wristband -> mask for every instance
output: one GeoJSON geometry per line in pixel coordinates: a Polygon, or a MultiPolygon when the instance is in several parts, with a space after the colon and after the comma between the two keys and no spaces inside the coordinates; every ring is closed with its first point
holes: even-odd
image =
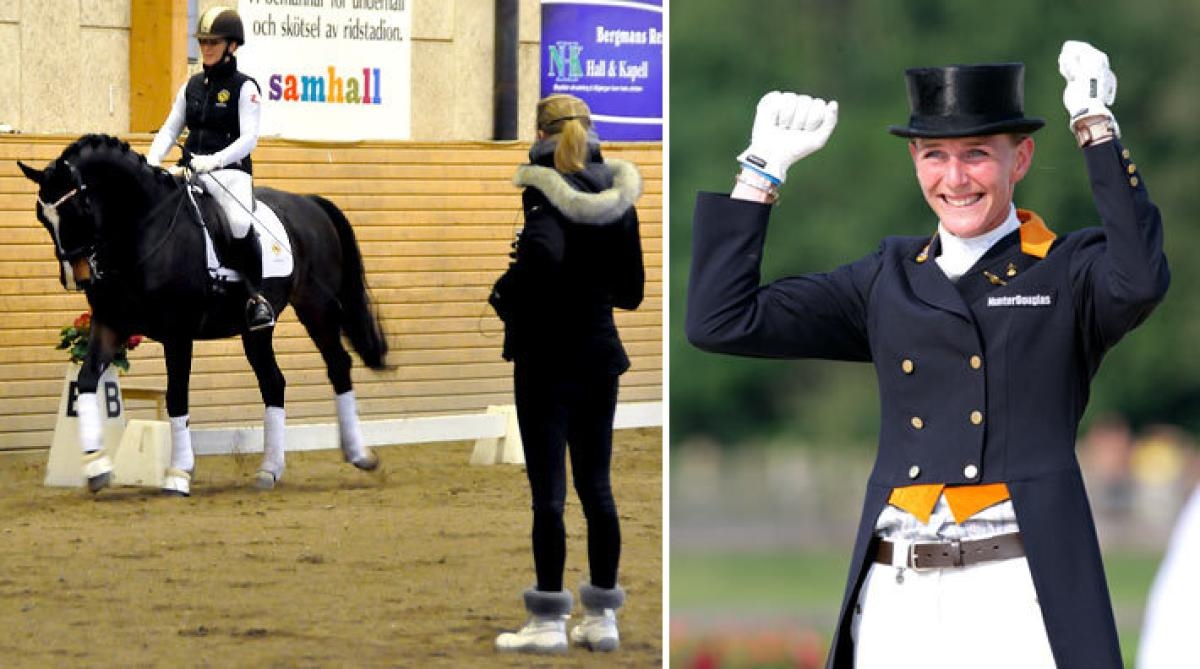
{"type": "Polygon", "coordinates": [[[735,179],[735,182],[745,185],[761,192],[766,196],[766,201],[768,204],[773,203],[778,199],[780,192],[778,186],[768,178],[755,170],[744,168],[738,174],[735,179]]]}
{"type": "Polygon", "coordinates": [[[776,186],[782,183],[781,179],[777,178],[765,171],[765,165],[759,166],[757,162],[763,160],[756,156],[748,155],[746,160],[739,162],[743,168],[743,172],[749,171],[762,178],[767,180],[772,184],[776,186]]]}

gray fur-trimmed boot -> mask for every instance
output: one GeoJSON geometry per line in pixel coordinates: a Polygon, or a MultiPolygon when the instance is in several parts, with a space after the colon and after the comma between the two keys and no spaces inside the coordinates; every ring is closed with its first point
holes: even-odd
{"type": "Polygon", "coordinates": [[[584,619],[570,631],[570,640],[576,645],[584,646],[592,651],[607,652],[616,650],[619,646],[619,634],[617,626],[616,611],[623,605],[625,598],[625,591],[618,586],[610,589],[598,588],[586,582],[580,585],[580,599],[585,611],[584,619]]]}
{"type": "Polygon", "coordinates": [[[495,641],[496,650],[509,652],[550,653],[564,653],[568,647],[565,622],[573,607],[573,599],[570,591],[542,591],[531,588],[523,592],[525,606],[530,615],[526,625],[516,632],[501,633],[495,641]]]}

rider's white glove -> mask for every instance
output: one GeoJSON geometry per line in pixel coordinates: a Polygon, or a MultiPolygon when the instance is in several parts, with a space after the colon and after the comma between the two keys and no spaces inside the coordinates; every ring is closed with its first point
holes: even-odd
{"type": "Polygon", "coordinates": [[[1069,126],[1074,131],[1076,122],[1083,118],[1093,116],[1106,116],[1116,128],[1115,118],[1108,106],[1114,102],[1118,82],[1110,67],[1107,55],[1084,41],[1065,41],[1058,60],[1060,72],[1066,81],[1063,97],[1063,102],[1070,117],[1069,126]]]}
{"type": "Polygon", "coordinates": [[[185,175],[186,169],[185,167],[178,165],[173,165],[168,167],[166,171],[172,176],[177,177],[181,177],[185,175]]]}
{"type": "Polygon", "coordinates": [[[151,157],[147,157],[146,160],[147,165],[153,168],[161,168],[161,164],[159,160],[151,157]]]}
{"type": "Polygon", "coordinates": [[[779,184],[785,180],[788,168],[795,162],[819,150],[827,142],[838,120],[838,103],[795,93],[774,91],[763,96],[758,104],[750,146],[736,158],[739,162],[760,172],[779,184]]]}
{"type": "Polygon", "coordinates": [[[195,172],[199,174],[210,172],[220,167],[217,158],[213,155],[193,155],[190,162],[191,169],[195,172]]]}

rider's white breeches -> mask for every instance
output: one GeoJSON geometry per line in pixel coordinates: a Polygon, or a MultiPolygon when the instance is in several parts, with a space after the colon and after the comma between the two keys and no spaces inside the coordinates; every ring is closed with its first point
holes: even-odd
{"type": "Polygon", "coordinates": [[[240,239],[246,236],[254,223],[252,176],[243,171],[236,169],[220,169],[200,176],[200,182],[207,192],[213,196],[227,216],[233,237],[240,239]]]}

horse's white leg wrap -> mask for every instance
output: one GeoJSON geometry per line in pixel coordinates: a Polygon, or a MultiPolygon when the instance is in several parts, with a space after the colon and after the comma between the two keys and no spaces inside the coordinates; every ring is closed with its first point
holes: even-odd
{"type": "Polygon", "coordinates": [[[351,390],[335,396],[338,414],[340,445],[345,460],[361,470],[368,471],[374,471],[379,467],[380,459],[374,452],[365,446],[357,413],[355,392],[351,390]]]}
{"type": "Polygon", "coordinates": [[[346,462],[357,462],[368,455],[363,445],[363,440],[357,414],[355,391],[351,390],[336,396],[336,402],[339,428],[340,444],[346,462]]]}
{"type": "Polygon", "coordinates": [[[76,399],[76,410],[78,421],[80,442],[83,455],[83,471],[89,490],[95,492],[107,486],[111,482],[112,464],[110,458],[102,450],[102,423],[96,393],[81,393],[76,399]]]}
{"type": "Polygon", "coordinates": [[[276,480],[281,479],[285,466],[284,446],[285,442],[285,409],[281,407],[272,407],[268,406],[265,411],[264,422],[264,452],[260,471],[268,473],[276,480]]]}
{"type": "Polygon", "coordinates": [[[81,448],[84,454],[102,450],[102,426],[99,406],[96,393],[79,393],[76,402],[76,411],[78,419],[79,433],[81,448]]]}
{"type": "Polygon", "coordinates": [[[170,467],[179,470],[190,472],[194,470],[194,454],[190,437],[190,430],[188,425],[189,415],[170,417],[171,437],[171,456],[170,467]]]}

